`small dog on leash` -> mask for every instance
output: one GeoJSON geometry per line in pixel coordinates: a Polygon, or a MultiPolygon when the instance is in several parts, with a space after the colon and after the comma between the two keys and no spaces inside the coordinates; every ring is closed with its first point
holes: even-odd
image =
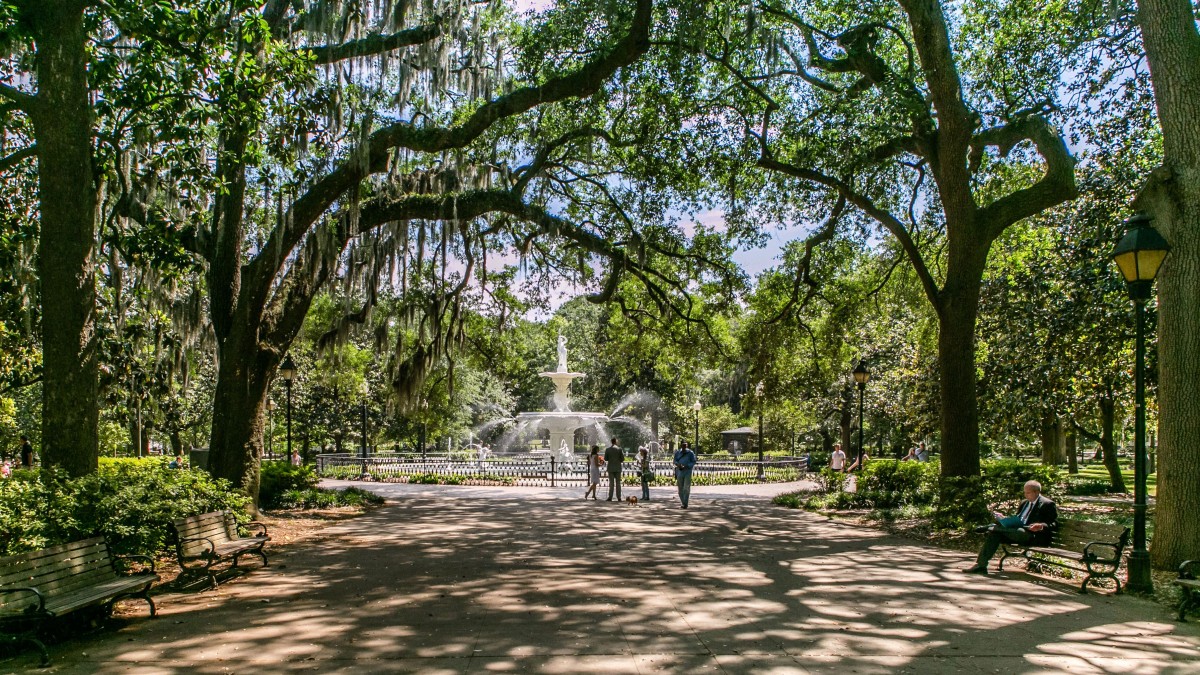
{"type": "Polygon", "coordinates": [[[624,500],[628,503],[636,506],[638,503],[638,497],[634,496],[629,496],[624,500]]]}

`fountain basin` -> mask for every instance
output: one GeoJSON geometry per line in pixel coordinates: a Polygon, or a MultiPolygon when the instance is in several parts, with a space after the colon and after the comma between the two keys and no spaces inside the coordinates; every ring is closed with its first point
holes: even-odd
{"type": "Polygon", "coordinates": [[[564,444],[568,451],[569,455],[560,458],[568,461],[574,455],[574,432],[578,429],[585,427],[608,422],[609,418],[605,413],[556,411],[554,412],[527,412],[518,414],[516,418],[519,423],[534,424],[549,431],[550,435],[550,451],[557,454],[564,444]]]}

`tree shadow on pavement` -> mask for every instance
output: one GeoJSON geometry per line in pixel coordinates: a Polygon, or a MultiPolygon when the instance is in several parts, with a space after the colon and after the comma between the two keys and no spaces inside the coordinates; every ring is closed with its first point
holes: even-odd
{"type": "MultiPolygon", "coordinates": [[[[985,578],[961,574],[970,557],[759,502],[702,501],[686,512],[665,503],[637,506],[564,500],[466,499],[417,497],[332,526],[320,536],[272,558],[273,565],[206,594],[163,596],[159,619],[133,621],[117,632],[64,643],[54,648],[52,672],[216,673],[221,672],[835,672],[1035,672],[1056,671],[1184,673],[1200,671],[1199,640],[1194,626],[1172,623],[1159,606],[1134,598],[1075,594],[1070,587],[1012,572],[985,578]]],[[[0,663],[5,670],[31,666],[37,659],[27,654],[0,663]]]]}

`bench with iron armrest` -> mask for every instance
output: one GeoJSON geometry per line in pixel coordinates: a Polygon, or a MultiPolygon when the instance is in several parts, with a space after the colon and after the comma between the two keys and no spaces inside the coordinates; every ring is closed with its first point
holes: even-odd
{"type": "Polygon", "coordinates": [[[261,557],[264,567],[269,563],[263,547],[270,539],[264,524],[256,522],[247,523],[247,527],[256,529],[259,534],[248,537],[239,537],[236,521],[230,511],[217,511],[173,520],[173,537],[179,563],[184,574],[201,574],[206,575],[214,588],[218,585],[215,566],[222,562],[232,561],[231,567],[237,567],[241,555],[252,554],[261,557]]]}
{"type": "Polygon", "coordinates": [[[1119,525],[1077,520],[1061,520],[1049,546],[1005,544],[998,568],[1002,570],[1006,557],[1020,557],[1039,564],[1047,564],[1086,573],[1079,592],[1086,593],[1088,585],[1096,578],[1110,578],[1116,583],[1116,593],[1121,593],[1121,584],[1117,574],[1129,536],[1129,528],[1119,525]]]}
{"type": "Polygon", "coordinates": [[[1197,578],[1197,574],[1200,574],[1200,560],[1190,560],[1182,563],[1179,569],[1178,578],[1174,580],[1173,584],[1179,586],[1181,591],[1181,599],[1178,618],[1181,622],[1186,620],[1185,614],[1190,610],[1200,609],[1200,582],[1197,578]]]}
{"type": "Polygon", "coordinates": [[[145,556],[113,556],[104,537],[95,537],[62,545],[0,558],[0,630],[7,642],[30,642],[40,651],[42,667],[49,664],[49,656],[44,644],[37,638],[45,621],[88,607],[101,606],[109,613],[117,600],[132,597],[143,598],[149,605],[152,618],[156,613],[156,607],[149,595],[150,586],[158,580],[153,559],[145,556]],[[141,573],[128,575],[117,572],[117,563],[137,559],[149,568],[141,573]]]}

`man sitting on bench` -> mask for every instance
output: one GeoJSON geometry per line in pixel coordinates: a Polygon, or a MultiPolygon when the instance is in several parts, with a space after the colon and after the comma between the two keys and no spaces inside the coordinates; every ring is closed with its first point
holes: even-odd
{"type": "Polygon", "coordinates": [[[985,541],[979,553],[975,564],[963,572],[984,575],[988,575],[988,563],[1002,543],[1010,543],[1022,546],[1046,546],[1050,544],[1057,525],[1057,509],[1054,502],[1041,494],[1042,486],[1036,481],[1031,480],[1024,484],[1024,499],[1016,516],[1004,517],[1001,513],[993,512],[996,524],[979,529],[987,533],[985,541]]]}

